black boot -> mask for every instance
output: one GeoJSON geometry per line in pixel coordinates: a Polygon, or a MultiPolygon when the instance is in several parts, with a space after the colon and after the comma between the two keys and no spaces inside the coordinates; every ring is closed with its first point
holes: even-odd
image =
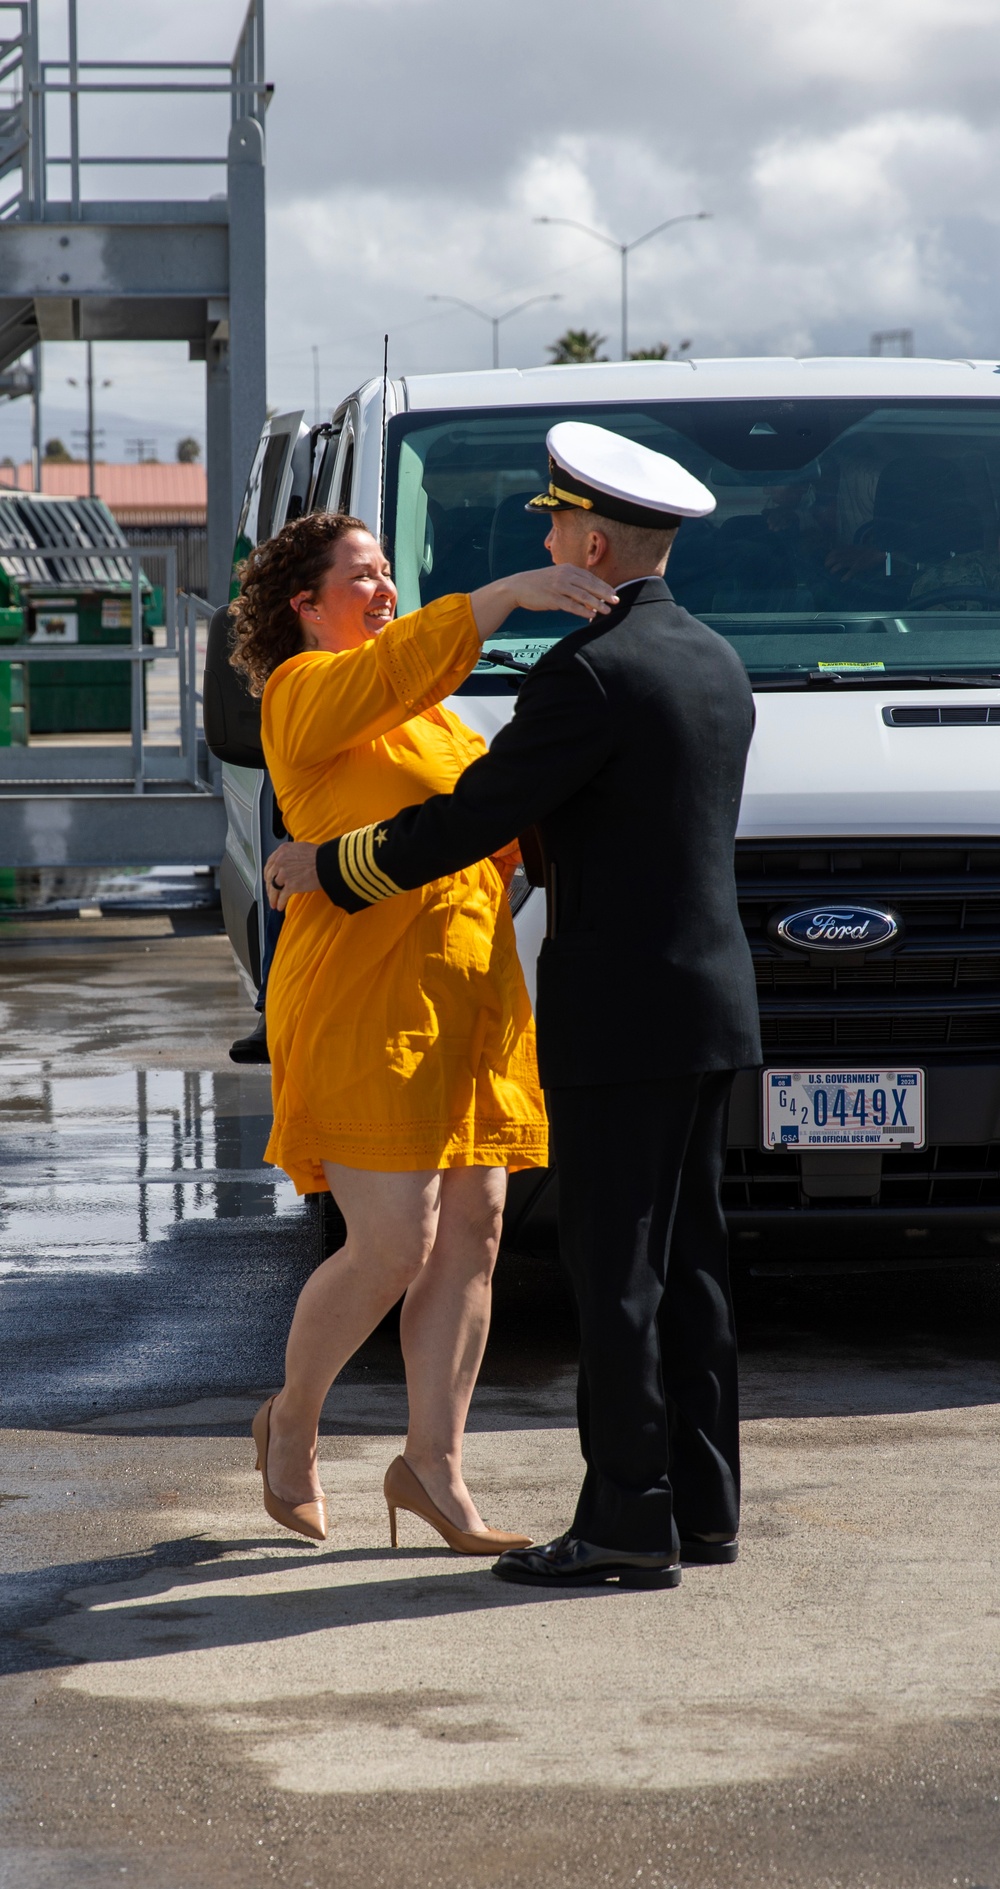
{"type": "Polygon", "coordinates": [[[261,1012],[259,1019],[253,1031],[245,1037],[236,1040],[230,1047],[229,1056],[234,1062],[249,1064],[266,1064],[270,1062],[267,1044],[265,1012],[261,1012]]]}

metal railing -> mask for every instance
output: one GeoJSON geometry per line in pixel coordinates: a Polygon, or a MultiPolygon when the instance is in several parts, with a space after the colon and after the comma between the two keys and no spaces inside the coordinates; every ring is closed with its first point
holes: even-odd
{"type": "Polygon", "coordinates": [[[21,172],[21,189],[0,205],[0,218],[42,219],[49,199],[47,174],[51,166],[70,169],[70,215],[75,218],[81,214],[81,171],[95,167],[225,167],[227,154],[86,153],[80,148],[80,97],[95,95],[228,95],[231,102],[231,122],[250,116],[262,123],[273,88],[264,78],[264,0],[250,0],[232,61],[81,60],[78,54],[77,0],[66,0],[68,58],[44,61],[40,58],[38,0],[0,0],[0,25],[10,15],[17,16],[18,31],[0,36],[0,86],[9,88],[12,98],[6,108],[0,102],[0,175],[19,165],[21,172]],[[52,154],[48,151],[48,101],[63,96],[68,99],[68,151],[52,154]]]}
{"type": "MultiPolygon", "coordinates": [[[[140,795],[153,783],[178,782],[207,793],[217,792],[215,773],[200,730],[199,712],[204,701],[198,685],[197,620],[211,617],[214,609],[203,598],[176,590],[176,546],[143,546],[142,550],[115,546],[115,559],[128,559],[131,567],[131,627],[129,644],[21,643],[0,645],[0,662],[11,664],[82,663],[128,663],[130,667],[130,770],[114,782],[140,795]],[[176,661],[180,745],[150,754],[144,724],[145,695],[143,677],[147,664],[176,661]],[[166,642],[158,644],[143,641],[141,558],[163,556],[166,566],[164,593],[166,642]]],[[[0,785],[13,781],[51,781],[52,749],[0,748],[0,785]]],[[[68,744],[61,752],[72,756],[79,775],[92,783],[112,750],[68,744]]],[[[44,547],[71,565],[93,558],[95,548],[66,542],[44,547]]],[[[78,588],[92,588],[93,577],[84,577],[78,588]]],[[[67,589],[73,585],[69,572],[63,581],[67,589]]]]}

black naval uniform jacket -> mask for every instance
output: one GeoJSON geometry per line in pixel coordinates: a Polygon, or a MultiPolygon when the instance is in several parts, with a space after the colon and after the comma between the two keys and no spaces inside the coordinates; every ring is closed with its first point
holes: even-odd
{"type": "Polygon", "coordinates": [[[521,834],[526,861],[540,853],[548,902],[548,932],[539,957],[536,1016],[540,1077],[545,1088],[630,1082],[744,1067],[761,1061],[753,967],[737,908],[733,844],[754,714],[746,670],[729,644],[676,604],[661,577],[623,584],[618,606],[557,642],[524,678],[511,723],[497,734],[488,753],[469,766],[453,791],[319,847],[316,864],[320,884],[335,904],[351,912],[479,861],[521,834]]]}

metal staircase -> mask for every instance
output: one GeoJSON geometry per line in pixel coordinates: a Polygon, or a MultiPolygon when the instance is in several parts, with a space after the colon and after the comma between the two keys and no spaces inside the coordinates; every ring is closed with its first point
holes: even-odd
{"type": "MultiPolygon", "coordinates": [[[[80,56],[76,0],[65,0],[66,57],[47,58],[40,41],[40,0],[0,0],[0,374],[45,340],[186,340],[191,359],[205,362],[210,600],[227,600],[233,538],[245,481],[265,416],[265,323],[264,118],[271,91],[264,75],[264,0],[251,0],[231,62],[92,60],[80,56]],[[138,98],[229,98],[230,128],[224,150],[116,150],[115,103],[138,98]],[[185,198],[104,199],[90,192],[91,181],[109,167],[137,176],[169,169],[211,178],[211,193],[185,198]],[[83,138],[81,101],[101,100],[99,150],[83,138]]],[[[132,763],[123,779],[123,749],[113,755],[89,745],[70,750],[0,748],[0,866],[218,861],[225,832],[216,780],[194,763],[197,735],[174,751],[145,746],[133,706],[132,763]]],[[[181,681],[180,726],[187,731],[200,725],[191,613],[204,606],[170,598],[167,607],[168,639],[156,660],[176,660],[181,681]]],[[[150,655],[139,647],[129,652],[141,724],[141,667],[150,655]]],[[[33,661],[46,655],[7,645],[0,659],[33,661]]]]}

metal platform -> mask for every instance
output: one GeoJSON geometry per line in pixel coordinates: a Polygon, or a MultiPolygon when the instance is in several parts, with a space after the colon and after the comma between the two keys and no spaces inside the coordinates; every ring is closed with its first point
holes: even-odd
{"type": "MultiPolygon", "coordinates": [[[[129,663],[131,670],[131,729],[126,741],[60,740],[0,748],[0,865],[10,868],[133,867],[148,865],[218,866],[224,852],[226,824],[218,763],[209,755],[201,730],[199,622],[205,623],[211,609],[202,599],[176,592],[174,547],[152,547],[167,560],[163,641],[144,643],[139,595],[141,551],[115,545],[115,556],[131,566],[131,643],[106,646],[22,643],[0,645],[0,662],[32,666],[48,663],[129,663]],[[169,672],[176,707],[171,716],[177,740],[152,744],[148,738],[143,671],[169,672]]],[[[45,558],[69,572],[87,566],[102,547],[65,541],[46,545],[45,558]]]]}
{"type": "Polygon", "coordinates": [[[0,819],[4,828],[3,857],[5,866],[17,869],[69,866],[82,869],[126,868],[149,863],[161,865],[216,866],[224,851],[226,823],[222,798],[193,791],[157,790],[136,800],[124,793],[54,790],[39,794],[37,790],[22,793],[0,792],[0,819]]]}

